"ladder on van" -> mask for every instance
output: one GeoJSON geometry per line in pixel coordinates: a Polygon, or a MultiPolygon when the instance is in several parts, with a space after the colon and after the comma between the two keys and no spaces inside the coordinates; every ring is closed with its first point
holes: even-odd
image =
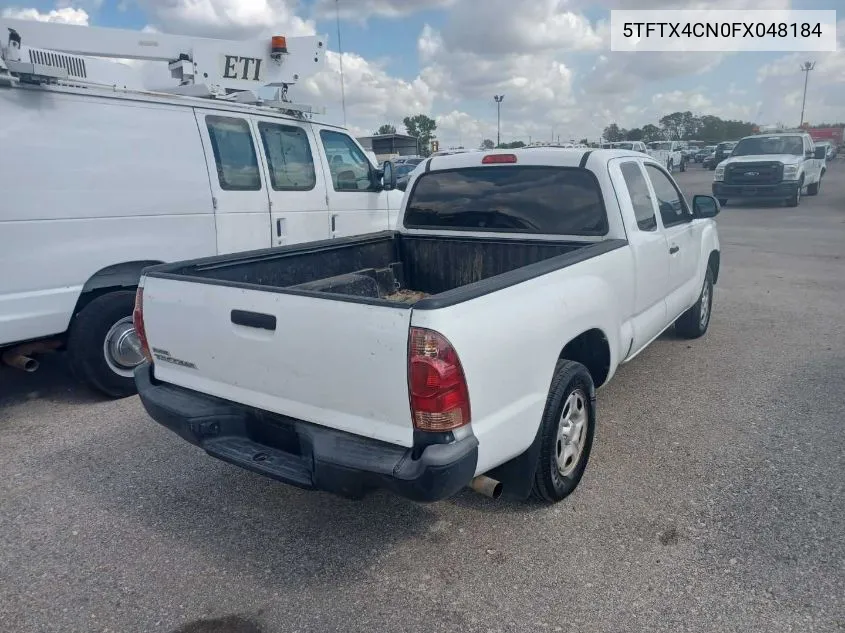
{"type": "Polygon", "coordinates": [[[311,107],[290,102],[287,95],[288,88],[324,69],[327,37],[318,35],[296,37],[274,36],[261,40],[235,41],[116,29],[0,18],[0,37],[7,34],[5,46],[0,40],[0,87],[13,87],[20,84],[92,86],[163,93],[272,107],[303,113],[315,111],[311,107]],[[118,64],[113,60],[131,60],[149,63],[166,63],[170,75],[161,86],[142,85],[140,69],[118,64]]]}

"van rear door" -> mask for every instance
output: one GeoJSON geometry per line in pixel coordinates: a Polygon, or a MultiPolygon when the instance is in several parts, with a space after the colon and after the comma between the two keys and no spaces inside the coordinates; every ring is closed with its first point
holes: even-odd
{"type": "Polygon", "coordinates": [[[258,152],[249,118],[235,113],[197,108],[195,114],[206,159],[210,185],[214,203],[217,238],[217,253],[222,254],[269,247],[271,243],[269,201],[259,164],[258,152]]]}

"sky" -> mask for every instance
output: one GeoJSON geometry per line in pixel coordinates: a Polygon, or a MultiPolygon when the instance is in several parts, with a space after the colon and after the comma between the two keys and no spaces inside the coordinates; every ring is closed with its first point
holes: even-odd
{"type": "Polygon", "coordinates": [[[817,63],[809,82],[805,121],[845,121],[845,13],[838,14],[838,51],[826,53],[611,53],[607,26],[612,8],[833,9],[842,0],[607,0],[600,3],[584,0],[103,0],[0,0],[0,16],[136,29],[151,28],[170,33],[236,39],[284,35],[327,34],[327,69],[296,87],[295,100],[326,108],[325,120],[345,124],[357,135],[370,134],[385,122],[404,132],[402,118],[422,112],[435,119],[441,147],[459,146],[476,147],[486,138],[497,138],[495,94],[505,95],[501,108],[501,141],[595,140],[610,121],[627,128],[657,123],[661,116],[678,110],[769,124],[799,124],[804,77],[798,66],[809,58],[817,63]],[[346,108],[341,107],[340,65],[336,17],[339,11],[346,108]]]}

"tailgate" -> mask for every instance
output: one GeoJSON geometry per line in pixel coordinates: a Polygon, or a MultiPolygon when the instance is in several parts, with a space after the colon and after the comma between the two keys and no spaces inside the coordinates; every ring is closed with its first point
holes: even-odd
{"type": "Polygon", "coordinates": [[[413,435],[407,383],[407,349],[411,310],[405,307],[387,307],[149,276],[144,280],[143,307],[146,335],[154,356],[154,376],[159,380],[305,421],[410,447],[413,435]]]}

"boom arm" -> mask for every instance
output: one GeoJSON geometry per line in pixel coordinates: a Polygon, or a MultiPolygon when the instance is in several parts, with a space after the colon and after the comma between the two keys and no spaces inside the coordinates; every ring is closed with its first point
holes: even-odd
{"type": "Polygon", "coordinates": [[[326,44],[326,36],[311,36],[243,41],[234,41],[127,30],[8,19],[0,19],[0,39],[9,35],[9,46],[3,49],[3,57],[12,72],[14,62],[35,62],[24,57],[14,60],[14,44],[17,43],[18,54],[27,51],[24,47],[40,49],[90,57],[129,59],[168,63],[173,77],[183,86],[206,84],[211,94],[224,94],[234,91],[254,91],[264,86],[287,87],[323,69],[326,44]]]}

